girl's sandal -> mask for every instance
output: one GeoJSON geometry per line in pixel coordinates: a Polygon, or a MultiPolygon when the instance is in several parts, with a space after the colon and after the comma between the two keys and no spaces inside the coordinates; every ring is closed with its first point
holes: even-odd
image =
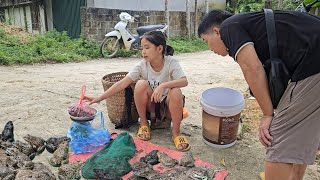
{"type": "Polygon", "coordinates": [[[137,137],[142,140],[147,141],[151,139],[150,131],[150,127],[148,126],[140,126],[138,130],[137,137]],[[143,138],[144,135],[149,135],[149,138],[143,138]]]}
{"type": "Polygon", "coordinates": [[[173,139],[173,136],[172,138],[177,150],[182,151],[182,152],[189,151],[191,147],[186,137],[181,135],[179,136],[178,136],[173,139]],[[183,149],[179,149],[179,146],[183,144],[186,144],[187,146],[187,147],[183,149]]]}

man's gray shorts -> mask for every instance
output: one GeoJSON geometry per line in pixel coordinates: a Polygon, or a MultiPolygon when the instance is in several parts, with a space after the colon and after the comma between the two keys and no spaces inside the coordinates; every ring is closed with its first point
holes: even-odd
{"type": "Polygon", "coordinates": [[[288,86],[282,98],[279,103],[270,127],[270,134],[273,138],[272,145],[267,148],[266,161],[275,162],[301,164],[313,164],[315,160],[316,154],[320,146],[320,73],[317,74],[297,82],[291,82],[288,86]]]}

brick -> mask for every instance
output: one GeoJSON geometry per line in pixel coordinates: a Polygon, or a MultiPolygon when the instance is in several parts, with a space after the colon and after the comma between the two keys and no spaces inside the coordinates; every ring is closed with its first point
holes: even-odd
{"type": "Polygon", "coordinates": [[[88,33],[91,34],[96,34],[97,32],[97,28],[89,28],[89,29],[88,33]]]}
{"type": "Polygon", "coordinates": [[[104,8],[98,8],[97,13],[98,14],[108,14],[108,9],[104,8]]]}
{"type": "Polygon", "coordinates": [[[112,26],[110,22],[106,21],[105,23],[104,21],[104,27],[105,29],[109,28],[113,28],[115,26],[112,26]]]}
{"type": "Polygon", "coordinates": [[[139,22],[143,22],[142,23],[147,21],[148,20],[146,16],[140,16],[139,21],[139,22]]]}
{"type": "Polygon", "coordinates": [[[105,19],[104,15],[100,14],[97,14],[95,18],[95,21],[104,21],[105,19]]]}
{"type": "Polygon", "coordinates": [[[144,25],[144,23],[140,23],[140,21],[137,25],[137,27],[145,26],[144,25]]]}
{"type": "Polygon", "coordinates": [[[97,21],[93,20],[92,22],[91,20],[91,28],[98,28],[99,26],[97,21]]]}
{"type": "Polygon", "coordinates": [[[91,27],[91,22],[89,21],[85,21],[85,23],[83,24],[81,24],[81,26],[84,25],[84,27],[91,27]]]}
{"type": "Polygon", "coordinates": [[[108,14],[104,16],[104,20],[107,21],[113,21],[113,17],[114,18],[112,15],[108,14]]]}

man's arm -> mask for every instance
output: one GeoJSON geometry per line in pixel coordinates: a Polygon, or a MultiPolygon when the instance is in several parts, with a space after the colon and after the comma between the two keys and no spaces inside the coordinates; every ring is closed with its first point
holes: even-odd
{"type": "Polygon", "coordinates": [[[269,93],[269,91],[266,74],[264,69],[257,55],[254,47],[251,43],[242,48],[239,52],[237,56],[237,61],[241,68],[243,72],[245,78],[260,107],[263,113],[263,116],[260,123],[259,130],[259,139],[261,143],[265,146],[270,146],[272,138],[269,133],[269,129],[273,116],[273,111],[274,111],[269,93]]]}
{"type": "Polygon", "coordinates": [[[244,46],[239,52],[237,56],[237,61],[241,68],[245,78],[260,107],[262,111],[264,116],[272,116],[273,114],[273,108],[268,88],[267,79],[264,69],[257,55],[253,45],[251,44],[247,44],[249,45],[244,46]]]}

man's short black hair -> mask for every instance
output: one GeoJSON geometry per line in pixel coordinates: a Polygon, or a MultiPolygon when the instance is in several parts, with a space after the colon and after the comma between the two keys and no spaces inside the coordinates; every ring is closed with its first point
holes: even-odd
{"type": "Polygon", "coordinates": [[[217,25],[215,26],[220,26],[221,23],[226,19],[232,16],[233,14],[225,10],[220,10],[216,9],[214,10],[213,10],[208,13],[203,17],[201,22],[198,28],[198,35],[200,38],[201,34],[202,34],[206,33],[212,26],[217,25]]]}

